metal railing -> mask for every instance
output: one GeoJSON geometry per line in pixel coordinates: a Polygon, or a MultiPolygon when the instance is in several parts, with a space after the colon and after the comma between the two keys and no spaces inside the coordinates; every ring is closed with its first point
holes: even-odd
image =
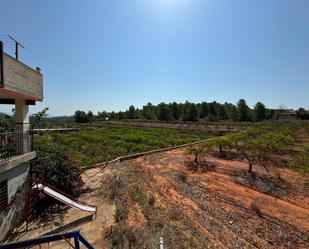
{"type": "Polygon", "coordinates": [[[27,248],[31,248],[31,247],[39,245],[52,243],[52,242],[64,240],[70,247],[71,248],[80,249],[80,243],[84,245],[87,249],[94,249],[94,248],[80,233],[80,231],[73,231],[71,232],[64,233],[60,234],[57,234],[45,236],[40,237],[23,241],[14,242],[6,244],[0,245],[0,249],[6,249],[27,248]],[[71,243],[70,239],[74,239],[74,243],[71,243]]]}
{"type": "Polygon", "coordinates": [[[3,162],[9,160],[14,157],[20,155],[24,154],[31,151],[31,141],[30,130],[26,130],[28,131],[18,131],[12,132],[0,133],[0,162],[3,162]]]}

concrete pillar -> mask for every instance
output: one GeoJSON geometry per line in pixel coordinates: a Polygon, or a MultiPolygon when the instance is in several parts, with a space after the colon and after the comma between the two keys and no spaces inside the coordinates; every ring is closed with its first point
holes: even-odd
{"type": "Polygon", "coordinates": [[[15,118],[16,130],[17,134],[16,136],[17,142],[16,140],[17,148],[17,153],[21,154],[26,153],[30,151],[30,134],[29,127],[30,129],[29,118],[29,108],[25,100],[20,99],[16,99],[15,102],[16,117],[15,118]]]}

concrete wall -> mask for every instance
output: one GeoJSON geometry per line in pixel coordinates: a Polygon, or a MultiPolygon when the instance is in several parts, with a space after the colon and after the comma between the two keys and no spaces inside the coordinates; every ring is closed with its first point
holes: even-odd
{"type": "Polygon", "coordinates": [[[25,198],[27,190],[26,182],[30,167],[30,162],[24,163],[5,172],[0,175],[0,181],[7,180],[8,182],[8,201],[10,208],[6,211],[0,214],[0,241],[4,239],[7,236],[8,232],[12,230],[21,220],[24,210],[24,206],[25,198]]]}
{"type": "Polygon", "coordinates": [[[20,93],[27,96],[30,96],[37,100],[43,100],[43,75],[39,72],[16,60],[10,56],[4,53],[3,55],[4,67],[4,89],[20,93]]]}

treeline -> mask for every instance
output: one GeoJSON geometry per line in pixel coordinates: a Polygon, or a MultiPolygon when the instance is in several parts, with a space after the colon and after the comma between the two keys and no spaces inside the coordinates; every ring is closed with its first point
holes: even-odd
{"type": "Polygon", "coordinates": [[[162,121],[188,121],[192,122],[202,120],[213,122],[222,121],[238,121],[251,122],[275,119],[279,119],[287,114],[302,119],[309,119],[309,112],[302,108],[301,108],[296,112],[289,110],[280,110],[268,109],[263,103],[258,102],[254,105],[253,109],[249,107],[244,99],[240,99],[236,104],[228,103],[221,104],[215,101],[213,102],[204,102],[195,104],[190,102],[180,103],[173,102],[168,104],[163,102],[158,105],[154,105],[149,103],[140,109],[136,108],[132,105],[124,112],[98,112],[96,116],[90,111],[87,113],[83,111],[75,111],[75,122],[82,123],[88,122],[95,118],[103,119],[107,118],[112,120],[133,119],[159,120],[162,121]]]}

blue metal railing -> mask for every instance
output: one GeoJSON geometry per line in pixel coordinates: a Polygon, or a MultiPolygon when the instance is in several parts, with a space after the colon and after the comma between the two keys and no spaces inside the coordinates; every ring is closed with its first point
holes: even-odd
{"type": "Polygon", "coordinates": [[[0,249],[10,249],[25,248],[32,247],[37,245],[46,244],[57,241],[61,240],[65,240],[67,242],[68,239],[74,239],[74,244],[72,244],[72,248],[74,246],[75,249],[80,249],[80,241],[86,248],[91,249],[95,249],[80,233],[80,231],[74,231],[70,232],[50,235],[27,240],[14,242],[0,245],[0,249]]]}

